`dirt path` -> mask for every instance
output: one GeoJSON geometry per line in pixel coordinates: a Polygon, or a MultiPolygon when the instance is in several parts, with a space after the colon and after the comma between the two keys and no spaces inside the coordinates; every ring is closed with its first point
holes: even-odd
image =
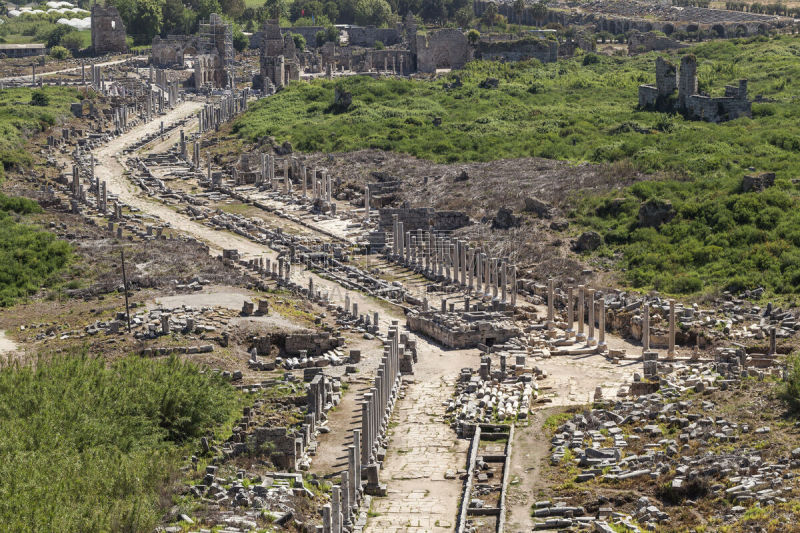
{"type": "Polygon", "coordinates": [[[5,358],[11,356],[18,349],[18,345],[12,340],[6,336],[5,331],[0,330],[0,358],[5,358]]]}
{"type": "MultiPolygon", "coordinates": [[[[81,68],[80,66],[76,67],[73,67],[51,71],[47,71],[41,72],[37,70],[36,75],[40,77],[64,73],[75,72],[79,72],[81,68]]],[[[17,81],[19,82],[32,81],[32,74],[27,75],[13,76],[0,78],[0,82],[6,83],[7,82],[13,82],[17,81]]],[[[117,60],[93,64],[89,63],[85,64],[87,68],[91,68],[91,66],[97,66],[101,67],[114,65],[126,62],[129,59],[125,59],[117,60]]],[[[87,83],[90,78],[90,74],[87,71],[87,83]]]]}

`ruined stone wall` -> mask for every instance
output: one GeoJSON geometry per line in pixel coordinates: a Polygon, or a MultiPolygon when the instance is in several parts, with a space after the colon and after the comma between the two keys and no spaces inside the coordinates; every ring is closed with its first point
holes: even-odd
{"type": "Polygon", "coordinates": [[[696,73],[697,63],[696,59],[694,55],[686,55],[681,60],[680,71],[678,77],[678,105],[680,109],[685,109],[687,98],[692,95],[697,94],[697,77],[696,73]]]}
{"type": "Polygon", "coordinates": [[[679,49],[688,46],[666,36],[651,32],[642,33],[635,31],[629,35],[628,46],[628,55],[634,55],[655,50],[679,49]]]}
{"type": "Polygon", "coordinates": [[[123,21],[116,7],[112,6],[107,7],[96,4],[92,7],[91,16],[91,31],[92,47],[94,54],[99,55],[110,53],[122,53],[127,52],[126,31],[123,21]]]}
{"type": "Polygon", "coordinates": [[[365,27],[353,26],[345,30],[348,36],[349,44],[355,46],[374,47],[376,41],[380,41],[387,46],[391,46],[402,42],[402,32],[397,28],[376,28],[373,26],[365,27]]]}
{"type": "Polygon", "coordinates": [[[334,337],[327,333],[294,333],[286,336],[285,347],[285,352],[290,355],[298,355],[300,351],[305,350],[309,356],[317,356],[342,345],[343,341],[340,337],[334,337]]]}
{"type": "Polygon", "coordinates": [[[559,42],[551,40],[530,37],[518,40],[505,41],[479,42],[475,55],[478,59],[508,61],[520,61],[530,59],[536,59],[543,63],[554,62],[558,60],[559,42]]]}
{"type": "Polygon", "coordinates": [[[505,328],[494,322],[486,321],[469,324],[469,328],[451,329],[434,319],[433,315],[414,313],[407,315],[407,325],[410,331],[423,334],[450,348],[462,349],[476,347],[481,344],[488,346],[496,344],[501,344],[522,333],[518,328],[505,328]]]}
{"type": "Polygon", "coordinates": [[[290,471],[294,471],[296,466],[298,443],[298,438],[294,432],[285,427],[264,427],[255,429],[248,445],[255,452],[266,447],[270,453],[270,461],[280,469],[290,471]]]}
{"type": "Polygon", "coordinates": [[[676,90],[677,84],[677,71],[675,65],[659,56],[656,61],[656,88],[657,86],[659,96],[666,96],[671,94],[676,90]]]}
{"type": "Polygon", "coordinates": [[[638,89],[638,105],[642,108],[651,108],[656,106],[659,95],[659,91],[655,86],[647,85],[640,85],[638,89]]]}
{"type": "Polygon", "coordinates": [[[442,29],[425,34],[416,34],[417,70],[421,72],[434,72],[438,69],[461,69],[472,57],[472,51],[464,34],[456,29],[442,29]]]}
{"type": "Polygon", "coordinates": [[[743,116],[751,117],[751,104],[747,99],[743,99],[727,97],[710,97],[702,95],[692,95],[686,98],[686,112],[688,117],[713,122],[719,122],[734,119],[743,116]]]}
{"type": "Polygon", "coordinates": [[[155,37],[152,43],[151,52],[151,64],[156,67],[162,68],[173,67],[183,67],[185,50],[189,46],[196,46],[196,40],[187,36],[177,35],[171,35],[164,39],[159,36],[155,37]]]}
{"type": "Polygon", "coordinates": [[[368,66],[375,69],[392,71],[402,75],[410,75],[413,71],[413,59],[410,51],[401,49],[386,49],[384,50],[367,50],[364,59],[364,70],[368,66]]]}
{"type": "Polygon", "coordinates": [[[398,215],[398,220],[403,223],[405,231],[412,231],[421,230],[428,231],[432,228],[438,231],[451,231],[466,226],[470,224],[469,218],[464,212],[450,211],[436,211],[432,208],[380,208],[379,213],[379,227],[381,231],[392,231],[393,223],[393,215],[398,215]]]}

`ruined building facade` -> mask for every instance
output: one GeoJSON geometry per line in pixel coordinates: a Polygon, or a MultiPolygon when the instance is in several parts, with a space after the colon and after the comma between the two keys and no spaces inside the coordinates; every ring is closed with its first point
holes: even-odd
{"type": "Polygon", "coordinates": [[[218,15],[212,12],[207,22],[202,22],[199,26],[197,46],[197,55],[195,56],[194,79],[196,89],[207,88],[233,88],[235,82],[233,72],[234,53],[232,27],[218,15]]]}
{"type": "Polygon", "coordinates": [[[279,24],[277,20],[270,20],[265,23],[261,32],[262,37],[260,59],[260,74],[255,85],[266,93],[270,93],[285,86],[290,81],[300,79],[300,67],[298,61],[296,48],[291,33],[282,34],[279,24]]]}
{"type": "Polygon", "coordinates": [[[126,29],[117,8],[113,6],[103,6],[96,4],[92,6],[91,15],[91,32],[92,48],[95,55],[101,55],[111,53],[124,53],[128,51],[126,39],[126,29]]]}
{"type": "Polygon", "coordinates": [[[711,122],[720,122],[751,115],[751,103],[747,97],[747,80],[739,80],[738,85],[725,86],[725,95],[721,97],[712,97],[698,93],[696,57],[692,55],[682,56],[679,73],[673,64],[659,56],[656,62],[656,85],[639,85],[639,108],[650,109],[667,112],[676,111],[684,114],[687,118],[703,120],[711,122]],[[677,88],[677,98],[674,94],[677,88]]]}

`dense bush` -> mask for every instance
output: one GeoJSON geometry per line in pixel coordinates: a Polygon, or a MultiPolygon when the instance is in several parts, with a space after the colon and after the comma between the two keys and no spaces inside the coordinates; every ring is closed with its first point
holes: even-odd
{"type": "Polygon", "coordinates": [[[228,418],[233,406],[234,390],[215,373],[203,373],[196,367],[173,358],[160,361],[129,356],[109,366],[102,360],[79,354],[71,354],[40,361],[34,366],[11,366],[0,371],[0,462],[0,518],[7,531],[152,531],[163,511],[159,503],[159,491],[176,471],[180,449],[173,444],[198,435],[228,418]]]}
{"type": "Polygon", "coordinates": [[[781,382],[779,390],[779,395],[786,403],[791,412],[795,413],[800,413],[800,356],[795,354],[787,358],[787,367],[785,379],[781,382]]]}
{"type": "MultiPolygon", "coordinates": [[[[800,218],[797,207],[797,187],[791,180],[800,174],[800,115],[795,101],[800,95],[800,86],[789,82],[800,78],[800,38],[787,35],[769,39],[764,37],[703,43],[687,49],[697,57],[699,78],[713,95],[723,94],[723,85],[748,77],[750,94],[761,94],[773,102],[753,104],[754,116],[715,125],[636,109],[638,84],[654,82],[656,54],[607,58],[583,67],[584,56],[543,65],[537,62],[496,63],[475,61],[448,77],[434,81],[352,78],[340,82],[354,97],[347,113],[329,113],[335,83],[325,80],[293,85],[278,95],[258,102],[234,124],[239,136],[254,140],[269,134],[304,151],[346,151],[372,147],[402,152],[439,162],[478,161],[534,156],[582,162],[623,163],[640,171],[673,178],[646,182],[607,197],[586,197],[575,208],[576,223],[602,233],[608,246],[621,253],[625,279],[633,286],[688,294],[709,287],[737,290],[764,285],[773,293],[800,293],[800,267],[789,259],[800,242],[800,218]],[[637,229],[637,214],[640,203],[655,197],[671,201],[678,215],[658,229],[637,229]],[[750,167],[776,173],[776,187],[761,193],[740,193],[740,182],[750,167]],[[603,212],[600,205],[618,196],[627,200],[619,211],[603,212]],[[501,80],[499,88],[489,91],[479,89],[479,84],[490,77],[501,80]],[[433,126],[434,117],[442,117],[442,125],[433,126]],[[457,75],[463,85],[454,84],[457,75]]],[[[687,51],[673,52],[675,63],[687,51]]]]}
{"type": "MultiPolygon", "coordinates": [[[[65,266],[71,257],[70,247],[65,242],[56,240],[52,234],[19,221],[17,217],[41,211],[37,203],[21,198],[11,198],[0,194],[0,307],[11,305],[19,298],[36,292],[57,272],[65,266]]],[[[40,90],[22,89],[7,89],[0,94],[0,161],[4,168],[30,163],[29,151],[25,146],[25,137],[54,124],[59,116],[68,112],[68,103],[77,98],[77,92],[72,89],[46,87],[40,90]]]]}

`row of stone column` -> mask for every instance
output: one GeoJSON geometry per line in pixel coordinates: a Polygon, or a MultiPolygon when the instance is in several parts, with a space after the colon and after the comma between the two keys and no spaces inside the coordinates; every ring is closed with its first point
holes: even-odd
{"type": "Polygon", "coordinates": [[[364,396],[361,406],[362,412],[361,431],[362,443],[360,460],[366,472],[367,481],[366,492],[373,494],[380,494],[386,489],[380,485],[379,476],[379,466],[383,459],[385,444],[384,439],[400,383],[400,354],[403,349],[400,344],[399,327],[397,321],[392,321],[384,346],[384,353],[376,374],[374,385],[364,396]]]}
{"type": "Polygon", "coordinates": [[[114,108],[113,113],[113,117],[114,127],[116,132],[120,133],[126,131],[128,127],[128,107],[125,105],[118,107],[114,108]]]}
{"type": "Polygon", "coordinates": [[[276,261],[263,257],[249,259],[246,263],[251,270],[265,276],[269,276],[281,283],[289,283],[291,275],[291,263],[289,259],[285,257],[278,257],[276,261]]]}
{"type": "Polygon", "coordinates": [[[440,236],[432,231],[404,231],[404,224],[397,215],[393,215],[393,238],[392,255],[394,259],[422,273],[430,278],[447,281],[461,286],[470,292],[474,291],[477,297],[516,306],[516,266],[503,258],[494,258],[462,240],[456,240],[440,236]]]}
{"type": "Polygon", "coordinates": [[[247,99],[250,91],[246,88],[240,91],[236,91],[232,94],[223,96],[216,104],[206,104],[198,113],[198,131],[201,133],[214,129],[218,130],[219,127],[247,109],[247,99]]]}
{"type": "MultiPolygon", "coordinates": [[[[566,335],[568,339],[574,337],[577,342],[584,342],[589,346],[605,347],[605,323],[606,317],[605,300],[602,296],[598,298],[595,290],[581,285],[575,287],[569,286],[566,291],[566,335]],[[577,309],[577,332],[574,328],[575,322],[574,314],[577,309]],[[598,337],[595,339],[595,326],[598,330],[598,337]]],[[[643,353],[650,352],[650,310],[648,301],[643,301],[641,310],[642,328],[642,341],[643,353]]],[[[669,303],[668,324],[668,356],[672,357],[675,353],[675,336],[676,332],[675,309],[675,300],[670,298],[669,303]]],[[[554,287],[554,281],[551,277],[548,281],[547,290],[547,327],[551,329],[555,326],[555,303],[556,295],[554,287]]]]}

